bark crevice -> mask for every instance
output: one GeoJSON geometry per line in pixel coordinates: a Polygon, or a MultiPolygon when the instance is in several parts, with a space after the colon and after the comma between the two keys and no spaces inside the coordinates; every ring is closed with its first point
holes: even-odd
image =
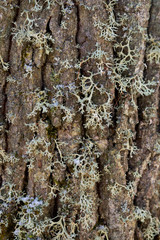
{"type": "Polygon", "coordinates": [[[151,0],[150,3],[149,16],[148,24],[147,31],[148,37],[150,34],[150,25],[152,13],[153,5],[153,1],[155,0],[151,0]]]}
{"type": "Polygon", "coordinates": [[[24,173],[23,184],[22,191],[26,194],[27,194],[27,190],[29,179],[29,168],[28,167],[29,163],[30,162],[26,163],[26,167],[24,173]]]}
{"type": "MultiPolygon", "coordinates": [[[[2,94],[4,97],[3,101],[2,110],[3,120],[5,124],[5,132],[4,136],[5,142],[5,150],[7,153],[8,149],[8,135],[9,127],[9,123],[6,119],[6,115],[7,100],[8,100],[6,91],[7,87],[7,80],[5,80],[5,82],[3,86],[2,93],[2,94]]],[[[11,31],[14,24],[17,20],[19,16],[20,2],[22,1],[18,0],[17,5],[15,11],[15,17],[14,15],[13,20],[11,26],[11,31]]],[[[10,33],[9,40],[8,50],[7,57],[7,62],[10,63],[11,53],[12,44],[12,40],[13,38],[12,33],[10,33]]],[[[6,78],[11,74],[11,69],[9,68],[7,73],[6,78]]]]}

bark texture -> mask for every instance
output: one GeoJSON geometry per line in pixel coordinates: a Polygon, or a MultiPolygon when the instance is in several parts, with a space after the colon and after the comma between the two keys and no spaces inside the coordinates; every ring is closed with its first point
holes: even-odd
{"type": "Polygon", "coordinates": [[[0,6],[0,109],[0,239],[27,239],[42,240],[47,239],[104,240],[160,240],[160,170],[160,105],[159,101],[160,67],[160,0],[49,0],[1,0],[0,6]]]}

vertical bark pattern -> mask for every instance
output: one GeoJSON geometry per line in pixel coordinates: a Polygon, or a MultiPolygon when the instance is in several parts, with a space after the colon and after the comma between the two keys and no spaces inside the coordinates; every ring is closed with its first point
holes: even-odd
{"type": "Polygon", "coordinates": [[[160,125],[159,121],[160,113],[159,88],[160,80],[160,4],[159,0],[86,0],[33,0],[13,0],[3,0],[0,4],[0,73],[1,77],[0,92],[0,208],[1,223],[0,239],[64,239],[99,240],[103,239],[116,240],[145,240],[159,239],[160,218],[160,174],[159,169],[160,157],[160,125]]]}

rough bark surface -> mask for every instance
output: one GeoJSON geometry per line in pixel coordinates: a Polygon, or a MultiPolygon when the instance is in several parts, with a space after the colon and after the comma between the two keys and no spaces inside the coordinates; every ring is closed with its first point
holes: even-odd
{"type": "Polygon", "coordinates": [[[154,0],[44,0],[0,0],[0,74],[1,78],[0,89],[0,239],[31,239],[42,240],[46,239],[115,240],[160,240],[160,173],[159,169],[160,163],[160,93],[159,89],[160,79],[160,0],[154,0]]]}

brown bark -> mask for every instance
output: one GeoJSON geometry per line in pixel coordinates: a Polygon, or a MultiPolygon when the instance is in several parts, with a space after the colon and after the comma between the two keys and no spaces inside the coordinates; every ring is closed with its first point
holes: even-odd
{"type": "Polygon", "coordinates": [[[159,239],[160,218],[160,174],[159,170],[160,154],[159,94],[160,60],[160,4],[159,0],[109,0],[105,1],[101,0],[33,0],[3,0],[0,4],[0,18],[1,22],[0,33],[0,72],[1,76],[0,95],[0,129],[1,133],[0,144],[0,208],[1,224],[0,239],[76,239],[143,240],[159,239]]]}

